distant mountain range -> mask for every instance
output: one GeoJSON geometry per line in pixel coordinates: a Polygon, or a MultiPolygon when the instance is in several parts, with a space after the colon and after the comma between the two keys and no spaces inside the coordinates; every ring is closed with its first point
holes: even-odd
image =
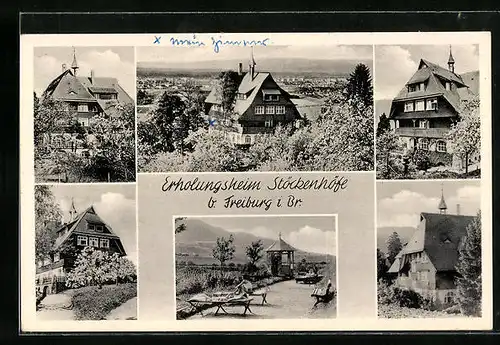
{"type": "MultiPolygon", "coordinates": [[[[216,262],[212,255],[212,251],[218,237],[223,237],[227,238],[232,234],[234,238],[235,251],[234,258],[231,262],[238,263],[247,263],[245,251],[245,247],[249,245],[254,241],[261,240],[265,250],[277,240],[266,238],[258,237],[249,233],[241,232],[230,232],[222,228],[213,226],[206,223],[199,219],[190,218],[183,221],[186,226],[186,230],[175,235],[176,239],[175,247],[177,260],[192,261],[197,264],[210,264],[216,262]]],[[[306,252],[298,249],[295,253],[295,262],[297,263],[304,258],[309,262],[321,262],[323,261],[335,263],[336,257],[332,255],[306,252]]]]}
{"type": "MultiPolygon", "coordinates": [[[[352,60],[315,60],[296,58],[269,58],[267,59],[260,59],[257,61],[256,72],[262,71],[280,74],[298,74],[310,74],[342,76],[346,76],[350,74],[358,63],[366,64],[372,70],[372,60],[360,60],[356,61],[352,60]]],[[[237,71],[240,60],[211,60],[207,61],[166,63],[164,62],[137,62],[137,72],[138,76],[148,75],[152,73],[159,73],[178,72],[182,71],[191,73],[200,72],[219,72],[225,70],[232,70],[237,71]]],[[[243,70],[246,72],[248,68],[246,61],[243,61],[243,70]]]]}
{"type": "Polygon", "coordinates": [[[384,252],[387,252],[387,247],[386,242],[389,237],[393,232],[397,232],[403,244],[407,243],[413,235],[416,229],[412,227],[378,227],[377,230],[377,248],[384,252]]]}

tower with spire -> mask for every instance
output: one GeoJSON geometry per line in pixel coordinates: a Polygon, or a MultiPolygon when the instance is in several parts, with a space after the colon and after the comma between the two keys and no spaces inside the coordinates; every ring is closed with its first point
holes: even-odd
{"type": "Polygon", "coordinates": [[[72,199],[72,201],[69,212],[70,216],[70,218],[69,222],[71,222],[75,220],[77,213],[77,211],[74,204],[74,199],[72,199]]]}
{"type": "Polygon", "coordinates": [[[76,57],[76,50],[77,49],[73,48],[73,61],[71,65],[71,69],[73,70],[73,75],[75,76],[77,75],[77,71],[79,68],[76,57]]]}
{"type": "Polygon", "coordinates": [[[451,44],[449,48],[449,53],[448,66],[449,72],[450,70],[453,74],[455,71],[455,67],[454,69],[455,62],[454,57],[453,59],[451,44]]]}
{"type": "Polygon", "coordinates": [[[249,62],[249,72],[251,76],[252,81],[253,80],[255,76],[255,69],[256,63],[254,57],[253,51],[253,47],[252,46],[251,52],[251,56],[249,62]]]}
{"type": "Polygon", "coordinates": [[[447,208],[447,206],[444,197],[443,188],[443,184],[441,184],[441,198],[440,202],[438,206],[441,215],[442,214],[446,214],[447,208]]]}

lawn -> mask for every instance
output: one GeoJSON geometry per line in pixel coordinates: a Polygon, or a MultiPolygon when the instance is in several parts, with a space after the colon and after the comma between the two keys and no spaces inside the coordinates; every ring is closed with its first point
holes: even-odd
{"type": "Polygon", "coordinates": [[[91,286],[67,291],[72,296],[73,310],[77,320],[102,320],[114,309],[118,307],[130,299],[137,296],[137,283],[123,283],[125,284],[111,285],[105,285],[100,289],[95,286],[91,286]]]}

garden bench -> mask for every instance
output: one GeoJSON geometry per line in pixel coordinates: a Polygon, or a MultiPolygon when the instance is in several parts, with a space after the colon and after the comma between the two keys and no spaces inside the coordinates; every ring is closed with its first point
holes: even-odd
{"type": "Polygon", "coordinates": [[[331,287],[331,282],[329,281],[327,286],[326,288],[322,287],[316,287],[313,291],[311,295],[311,297],[315,297],[316,301],[313,307],[320,303],[327,303],[331,301],[332,300],[335,293],[334,291],[330,291],[331,287]]]}

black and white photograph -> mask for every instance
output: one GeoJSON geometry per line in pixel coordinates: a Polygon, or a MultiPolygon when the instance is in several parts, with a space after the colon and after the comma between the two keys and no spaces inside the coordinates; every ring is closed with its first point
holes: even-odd
{"type": "Polygon", "coordinates": [[[375,46],[375,107],[377,126],[377,150],[376,167],[378,179],[457,179],[480,178],[481,171],[480,156],[481,141],[479,95],[479,45],[439,45],[385,46],[375,46]]]}
{"type": "Polygon", "coordinates": [[[34,150],[35,179],[37,183],[92,182],[134,182],[136,173],[135,144],[135,64],[133,47],[36,47],[34,51],[34,115],[34,150]]]}
{"type": "Polygon", "coordinates": [[[73,185],[35,185],[35,198],[36,310],[37,319],[50,321],[61,320],[137,320],[137,258],[135,185],[73,185]]]}
{"type": "Polygon", "coordinates": [[[199,172],[284,171],[368,171],[374,169],[374,127],[372,78],[373,58],[373,47],[361,45],[314,45],[308,46],[233,47],[214,53],[210,48],[160,47],[137,47],[138,172],[171,172],[176,171],[199,172]]]}
{"type": "Polygon", "coordinates": [[[482,234],[480,204],[481,194],[479,181],[431,181],[377,182],[377,248],[378,314],[380,318],[436,318],[459,317],[481,317],[482,309],[482,234]]]}
{"type": "Polygon", "coordinates": [[[303,319],[336,318],[337,285],[336,280],[336,216],[302,216],[202,217],[175,217],[175,247],[177,319],[186,320],[238,318],[245,319],[303,319]]]}

